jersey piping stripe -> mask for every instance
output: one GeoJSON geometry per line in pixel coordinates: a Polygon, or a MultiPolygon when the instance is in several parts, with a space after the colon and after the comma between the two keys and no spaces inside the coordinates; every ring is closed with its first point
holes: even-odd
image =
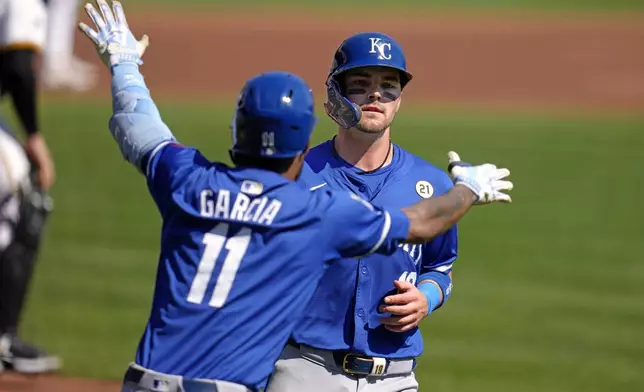
{"type": "Polygon", "coordinates": [[[448,271],[452,268],[453,264],[449,264],[449,265],[440,266],[436,268],[433,268],[432,270],[440,272],[444,272],[448,271]]]}
{"type": "Polygon", "coordinates": [[[373,253],[381,247],[388,235],[391,227],[391,219],[390,214],[386,211],[384,212],[385,216],[385,222],[384,222],[382,231],[380,237],[378,241],[370,250],[365,256],[369,255],[373,253]]]}
{"type": "Polygon", "coordinates": [[[173,141],[164,141],[154,148],[148,159],[147,163],[146,172],[146,176],[149,177],[150,173],[150,165],[153,159],[158,152],[165,146],[171,143],[173,141]]]}

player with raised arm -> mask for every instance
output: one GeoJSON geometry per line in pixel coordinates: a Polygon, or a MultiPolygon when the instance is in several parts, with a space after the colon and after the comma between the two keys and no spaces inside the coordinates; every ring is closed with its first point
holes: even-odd
{"type": "Polygon", "coordinates": [[[137,350],[135,362],[129,366],[124,378],[123,391],[257,391],[265,384],[275,362],[314,291],[326,265],[336,259],[377,252],[390,253],[403,241],[427,241],[451,226],[473,205],[510,200],[502,191],[511,188],[511,183],[500,179],[510,173],[493,165],[465,167],[454,161],[456,187],[445,196],[421,202],[404,209],[385,209],[372,205],[351,192],[308,191],[295,182],[301,172],[310,137],[316,123],[313,98],[309,87],[299,76],[284,72],[267,72],[250,79],[240,92],[231,126],[233,142],[230,152],[234,167],[208,160],[196,149],[182,146],[163,122],[138,69],[149,39],[136,40],[129,29],[120,2],[97,1],[100,13],[89,3],[85,7],[97,30],[81,23],[80,28],[94,43],[102,60],[111,69],[113,110],[109,126],[124,158],[146,176],[148,188],[162,217],[161,246],[151,314],[137,350]]]}

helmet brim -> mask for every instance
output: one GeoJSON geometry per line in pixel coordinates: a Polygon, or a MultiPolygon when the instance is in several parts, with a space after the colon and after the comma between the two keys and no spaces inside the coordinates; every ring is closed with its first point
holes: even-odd
{"type": "Polygon", "coordinates": [[[353,70],[358,68],[379,67],[391,69],[395,70],[399,72],[401,77],[401,87],[404,88],[411,79],[412,81],[413,75],[405,70],[398,67],[393,66],[388,63],[379,64],[372,61],[366,61],[364,62],[355,62],[345,66],[338,68],[330,77],[336,78],[350,70],[353,70]]]}

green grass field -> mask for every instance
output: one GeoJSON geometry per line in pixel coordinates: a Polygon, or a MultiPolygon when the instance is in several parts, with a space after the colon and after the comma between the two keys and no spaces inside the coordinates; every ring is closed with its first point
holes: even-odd
{"type": "MultiPolygon", "coordinates": [[[[644,209],[637,203],[644,192],[641,147],[644,143],[644,118],[595,118],[515,116],[458,113],[423,115],[403,111],[393,128],[395,141],[422,157],[443,166],[449,149],[456,149],[465,159],[475,162],[487,159],[512,168],[513,205],[478,207],[460,225],[460,256],[455,268],[455,290],[450,303],[423,323],[426,351],[416,372],[423,390],[448,391],[575,391],[644,390],[642,331],[644,327],[644,240],[644,209]]],[[[23,326],[24,335],[63,356],[67,375],[118,379],[132,357],[147,317],[155,274],[160,222],[141,176],[122,160],[107,128],[110,102],[77,104],[49,102],[43,106],[42,122],[56,156],[59,179],[53,193],[56,204],[23,326]]],[[[230,139],[227,127],[231,114],[229,107],[217,109],[172,103],[160,105],[165,119],[182,142],[199,146],[210,159],[226,159],[230,139]]],[[[314,137],[319,142],[335,133],[330,121],[323,117],[314,137]]]]}

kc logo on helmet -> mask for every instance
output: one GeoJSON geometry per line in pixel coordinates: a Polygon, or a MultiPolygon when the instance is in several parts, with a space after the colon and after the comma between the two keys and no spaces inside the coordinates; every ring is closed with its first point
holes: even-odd
{"type": "Polygon", "coordinates": [[[378,60],[391,60],[391,53],[390,55],[391,48],[391,43],[382,42],[382,38],[369,38],[371,43],[371,48],[369,53],[378,53],[378,60]]]}

